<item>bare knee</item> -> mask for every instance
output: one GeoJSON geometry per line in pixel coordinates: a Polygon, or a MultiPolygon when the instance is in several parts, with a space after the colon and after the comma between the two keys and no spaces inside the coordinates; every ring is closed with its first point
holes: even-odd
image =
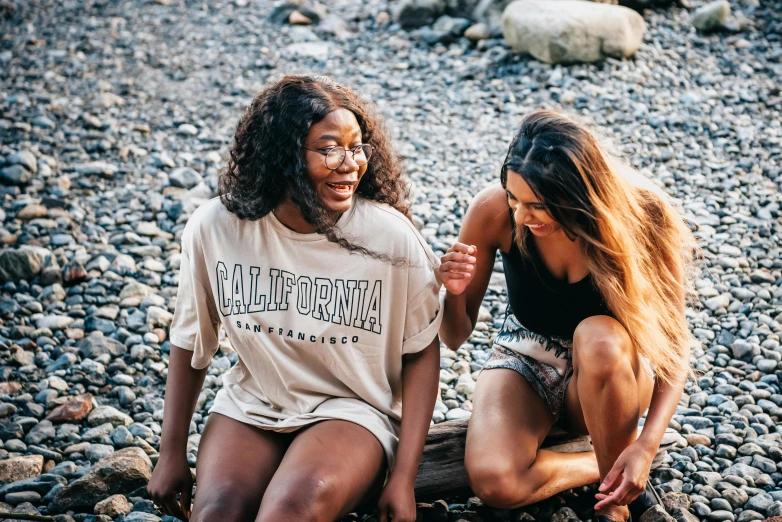
{"type": "Polygon", "coordinates": [[[190,522],[249,522],[253,521],[257,513],[257,506],[250,506],[237,499],[228,492],[224,495],[216,494],[212,494],[205,501],[196,503],[193,512],[190,517],[190,522]]]}
{"type": "Polygon", "coordinates": [[[581,321],[574,332],[573,349],[573,367],[577,375],[602,380],[607,380],[613,377],[618,372],[625,370],[629,364],[632,344],[629,335],[622,325],[614,319],[607,316],[594,316],[581,321]]]}
{"type": "Polygon", "coordinates": [[[264,497],[263,506],[255,522],[268,522],[286,520],[293,520],[305,522],[330,522],[327,509],[331,504],[330,499],[336,491],[336,483],[331,475],[314,472],[312,475],[297,477],[287,483],[284,491],[272,492],[264,497]]]}
{"type": "Polygon", "coordinates": [[[483,502],[492,507],[508,509],[525,505],[532,492],[525,487],[524,472],[527,470],[519,470],[506,458],[484,458],[479,461],[472,462],[466,460],[465,465],[469,482],[472,490],[483,502]]]}

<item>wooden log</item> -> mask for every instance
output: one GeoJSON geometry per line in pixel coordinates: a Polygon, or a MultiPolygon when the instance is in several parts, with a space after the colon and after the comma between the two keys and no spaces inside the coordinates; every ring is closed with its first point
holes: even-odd
{"type": "MultiPolygon", "coordinates": [[[[463,464],[465,443],[468,420],[445,421],[431,427],[428,434],[419,468],[415,486],[416,499],[439,498],[450,496],[471,494],[463,464]]],[[[543,443],[542,447],[554,451],[564,453],[572,453],[593,451],[590,436],[573,436],[555,427],[543,443]]],[[[668,429],[651,469],[658,468],[667,454],[667,450],[679,440],[680,435],[673,430],[668,429]]]]}

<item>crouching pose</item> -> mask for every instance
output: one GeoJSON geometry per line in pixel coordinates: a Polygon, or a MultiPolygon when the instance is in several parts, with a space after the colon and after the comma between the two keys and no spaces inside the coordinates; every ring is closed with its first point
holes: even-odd
{"type": "Polygon", "coordinates": [[[349,90],[324,77],[288,76],[257,95],[238,124],[229,162],[218,183],[220,196],[197,208],[183,231],[178,295],[171,333],[171,348],[160,456],[147,490],[162,513],[201,522],[274,521],[334,521],[369,498],[378,499],[380,520],[409,521],[416,519],[413,486],[438,387],[440,305],[437,260],[409,219],[401,170],[378,118],[349,90]],[[186,459],[190,421],[212,357],[218,349],[218,326],[222,326],[239,360],[224,376],[202,434],[196,462],[197,489],[191,512],[191,472],[186,459]]]}
{"type": "Polygon", "coordinates": [[[552,111],[538,111],[525,118],[510,147],[501,171],[501,183],[479,192],[466,214],[457,243],[443,257],[439,272],[447,292],[440,334],[445,344],[456,350],[471,334],[494,266],[496,252],[500,249],[508,292],[505,320],[476,386],[466,445],[465,465],[473,491],[491,506],[510,508],[533,503],[564,490],[601,481],[595,508],[598,516],[622,522],[658,501],[650,484],[645,488],[650,466],[681,395],[689,364],[689,335],[685,315],[685,289],[693,252],[693,238],[685,223],[660,192],[603,150],[593,135],[581,125],[552,111]],[[595,453],[558,454],[539,447],[557,421],[573,433],[590,434],[595,453]],[[648,406],[646,424],[637,440],[637,425],[648,406]]]}

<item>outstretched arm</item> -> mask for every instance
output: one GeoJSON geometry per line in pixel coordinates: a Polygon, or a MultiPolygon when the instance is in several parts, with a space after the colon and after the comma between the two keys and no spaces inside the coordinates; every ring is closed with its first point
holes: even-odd
{"type": "Polygon", "coordinates": [[[403,395],[402,399],[403,409],[396,463],[380,499],[378,506],[380,522],[392,521],[414,521],[416,517],[414,491],[414,486],[423,449],[430,424],[439,385],[439,340],[436,336],[431,344],[419,352],[403,355],[403,395]]]}
{"type": "Polygon", "coordinates": [[[164,416],[160,447],[160,455],[147,489],[155,504],[160,505],[161,513],[186,519],[190,516],[192,482],[190,470],[187,460],[187,441],[190,423],[208,368],[198,370],[191,367],[192,352],[172,345],[170,353],[168,373],[166,383],[164,416]],[[181,494],[178,504],[176,500],[177,492],[181,494]]]}

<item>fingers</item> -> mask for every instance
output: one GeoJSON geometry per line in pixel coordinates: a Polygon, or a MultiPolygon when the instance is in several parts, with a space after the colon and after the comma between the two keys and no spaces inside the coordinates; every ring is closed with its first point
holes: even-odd
{"type": "Polygon", "coordinates": [[[187,483],[182,490],[179,503],[181,510],[185,516],[188,521],[191,514],[192,488],[192,484],[187,483]]]}
{"type": "Polygon", "coordinates": [[[471,273],[475,268],[475,264],[468,262],[445,261],[441,266],[442,271],[449,273],[471,273]]]}
{"type": "Polygon", "coordinates": [[[597,494],[596,497],[599,501],[594,507],[594,511],[599,511],[610,506],[616,505],[614,499],[612,495],[597,494]]]}
{"type": "Polygon", "coordinates": [[[187,520],[187,518],[182,511],[174,495],[164,498],[161,507],[161,511],[165,514],[179,518],[182,520],[187,520]]]}
{"type": "Polygon", "coordinates": [[[474,264],[476,262],[476,258],[469,254],[463,253],[451,252],[447,253],[441,257],[441,262],[445,264],[445,263],[449,262],[464,263],[474,264]]]}
{"type": "Polygon", "coordinates": [[[599,487],[599,491],[605,493],[614,490],[616,480],[621,476],[622,468],[615,466],[608,473],[599,487]]]}
{"type": "Polygon", "coordinates": [[[463,243],[457,242],[450,248],[449,248],[448,252],[454,252],[464,254],[475,254],[477,248],[473,245],[467,245],[463,243]]]}
{"type": "Polygon", "coordinates": [[[450,272],[443,275],[442,279],[444,283],[450,280],[457,280],[470,279],[473,275],[470,273],[466,273],[450,272]]]}
{"type": "Polygon", "coordinates": [[[638,496],[637,492],[638,488],[632,484],[630,480],[624,479],[616,490],[607,495],[599,493],[595,496],[599,501],[595,506],[594,510],[599,510],[610,505],[619,506],[624,506],[631,502],[634,498],[638,496]]]}

